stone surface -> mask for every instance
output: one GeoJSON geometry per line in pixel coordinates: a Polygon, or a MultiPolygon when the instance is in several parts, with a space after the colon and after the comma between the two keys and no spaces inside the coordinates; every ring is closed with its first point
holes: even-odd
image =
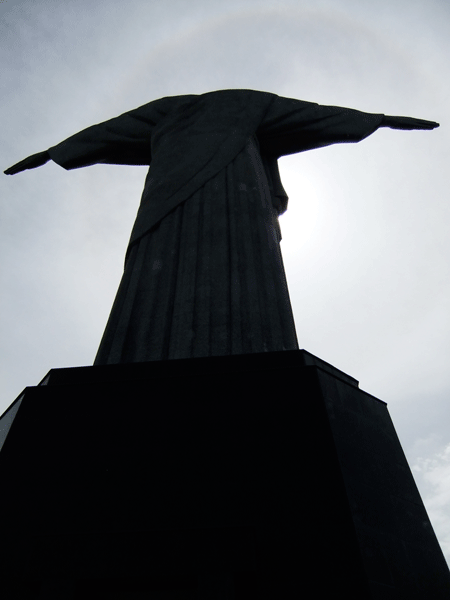
{"type": "MultiPolygon", "coordinates": [[[[303,350],[284,352],[52,370],[38,386],[25,389],[0,453],[2,536],[0,578],[10,598],[63,598],[88,597],[129,598],[291,598],[313,588],[316,595],[345,593],[348,598],[387,599],[442,599],[450,596],[450,575],[388,413],[386,404],[359,389],[357,381],[303,350]]],[[[0,420],[0,427],[8,418],[8,411],[0,420]]]]}

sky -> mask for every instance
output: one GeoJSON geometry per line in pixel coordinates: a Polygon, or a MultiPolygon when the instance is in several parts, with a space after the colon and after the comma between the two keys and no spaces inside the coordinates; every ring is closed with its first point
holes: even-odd
{"type": "MultiPolygon", "coordinates": [[[[31,154],[42,151],[86,127],[101,122],[160,97],[233,88],[256,89],[303,100],[385,114],[410,116],[439,122],[441,127],[432,131],[396,131],[383,128],[359,144],[340,144],[279,159],[281,178],[290,199],[288,210],[280,219],[283,238],[281,245],[300,347],[359,380],[361,389],[385,401],[444,555],[450,564],[450,387],[449,168],[450,129],[447,111],[450,82],[450,4],[445,0],[226,0],[127,0],[60,2],[56,0],[0,0],[0,47],[2,56],[1,171],[31,154]]],[[[92,365],[122,274],[125,253],[147,172],[145,167],[98,165],[70,172],[52,163],[12,176],[0,175],[0,349],[0,415],[27,386],[36,386],[51,368],[92,365]]]]}

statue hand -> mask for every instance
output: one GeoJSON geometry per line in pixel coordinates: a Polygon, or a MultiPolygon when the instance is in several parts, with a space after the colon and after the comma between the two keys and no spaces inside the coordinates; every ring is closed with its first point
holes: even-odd
{"type": "Polygon", "coordinates": [[[17,163],[11,167],[5,170],[4,173],[8,175],[12,175],[25,170],[30,169],[36,168],[43,165],[50,160],[50,156],[47,151],[43,151],[32,155],[17,163]]]}
{"type": "Polygon", "coordinates": [[[408,130],[414,130],[418,129],[423,130],[431,130],[437,127],[439,127],[439,123],[434,122],[421,119],[412,118],[408,117],[390,116],[385,115],[381,123],[380,127],[388,127],[393,129],[408,130]]]}

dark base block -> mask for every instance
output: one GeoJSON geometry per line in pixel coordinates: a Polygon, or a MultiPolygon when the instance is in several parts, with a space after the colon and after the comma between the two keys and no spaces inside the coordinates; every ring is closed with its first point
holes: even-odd
{"type": "Polygon", "coordinates": [[[0,419],[4,442],[0,455],[2,538],[0,553],[0,592],[2,598],[39,599],[105,598],[110,599],[281,599],[306,597],[397,600],[450,599],[450,574],[397,437],[385,403],[360,390],[355,380],[303,350],[272,353],[52,370],[39,386],[28,388],[0,419]]]}

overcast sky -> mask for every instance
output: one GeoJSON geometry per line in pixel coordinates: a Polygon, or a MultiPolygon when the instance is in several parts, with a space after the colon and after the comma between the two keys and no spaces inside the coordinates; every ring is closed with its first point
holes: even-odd
{"type": "MultiPolygon", "coordinates": [[[[279,160],[282,182],[290,198],[289,209],[281,218],[282,249],[300,346],[359,380],[361,388],[388,403],[388,408],[446,559],[450,563],[450,399],[449,166],[450,129],[448,116],[450,40],[450,3],[446,0],[226,0],[124,0],[61,2],[54,0],[4,0],[0,2],[0,45],[2,54],[1,171],[29,155],[45,149],[88,126],[116,116],[159,97],[232,88],[251,88],[289,97],[372,112],[429,119],[442,124],[437,130],[404,132],[382,129],[359,144],[339,145],[283,158],[279,160]]],[[[100,165],[68,172],[51,162],[43,167],[12,176],[0,175],[1,328],[0,415],[26,386],[36,385],[51,368],[92,365],[121,276],[127,243],[137,211],[147,168],[100,165]]]]}

